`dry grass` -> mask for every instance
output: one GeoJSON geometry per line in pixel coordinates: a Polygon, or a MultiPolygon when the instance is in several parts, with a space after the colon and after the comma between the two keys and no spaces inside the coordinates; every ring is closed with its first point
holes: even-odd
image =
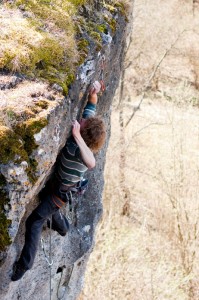
{"type": "MultiPolygon", "coordinates": [[[[134,6],[133,41],[128,60],[131,61],[131,65],[127,72],[130,79],[133,84],[133,89],[135,93],[139,93],[143,86],[147,81],[154,68],[158,63],[162,55],[178,37],[177,41],[162,63],[154,80],[151,87],[155,90],[162,90],[169,85],[175,88],[177,83],[182,80],[185,80],[192,83],[198,84],[199,65],[198,64],[198,52],[199,48],[198,37],[199,36],[198,23],[199,10],[197,7],[193,15],[193,1],[186,1],[182,2],[178,0],[173,0],[165,1],[161,0],[157,1],[150,1],[136,0],[134,6]]],[[[129,94],[132,93],[130,84],[129,94]]]]}
{"type": "MultiPolygon", "coordinates": [[[[104,204],[105,210],[103,220],[99,226],[95,250],[90,260],[86,277],[85,289],[80,298],[81,300],[98,299],[102,300],[121,299],[129,300],[162,299],[173,299],[177,300],[186,299],[197,300],[199,293],[197,282],[199,273],[197,262],[199,257],[198,242],[199,225],[198,220],[199,206],[198,202],[199,190],[198,185],[199,179],[198,168],[199,162],[197,151],[199,144],[197,129],[199,112],[191,107],[184,109],[167,102],[162,101],[162,103],[148,101],[142,106],[142,111],[138,112],[133,122],[133,126],[128,128],[126,135],[126,163],[124,167],[125,175],[125,187],[128,196],[125,198],[121,189],[119,164],[121,147],[118,142],[119,138],[119,113],[114,110],[112,118],[112,138],[107,158],[106,173],[106,185],[104,195],[104,204]],[[110,167],[114,162],[114,169],[110,167]]],[[[128,105],[125,109],[125,115],[130,114],[128,105]]]]}
{"type": "MultiPolygon", "coordinates": [[[[0,11],[0,32],[1,36],[0,53],[0,69],[5,67],[14,71],[24,71],[28,69],[30,71],[36,69],[36,64],[43,60],[44,63],[54,66],[65,57],[70,57],[71,63],[73,63],[77,57],[76,45],[75,45],[73,24],[71,16],[75,12],[71,10],[72,5],[65,1],[69,5],[68,9],[65,7],[57,8],[58,4],[54,0],[54,10],[47,5],[30,1],[29,6],[22,3],[27,12],[28,18],[17,8],[12,8],[2,7],[0,11]]],[[[19,0],[15,5],[20,5],[19,0]]]]}
{"type": "MultiPolygon", "coordinates": [[[[78,52],[78,46],[74,36],[79,33],[77,27],[77,18],[74,17],[77,15],[79,6],[86,4],[89,9],[95,10],[93,2],[86,0],[66,0],[62,1],[58,0],[44,1],[40,0],[36,1],[32,0],[28,1],[22,0],[17,0],[9,4],[6,0],[0,9],[0,69],[5,68],[14,71],[18,71],[26,73],[30,75],[36,74],[47,79],[51,78],[58,77],[60,81],[67,81],[67,78],[63,78],[66,73],[72,73],[81,58],[78,52]]],[[[115,10],[114,5],[123,7],[122,2],[127,7],[128,1],[124,0],[119,1],[109,0],[102,3],[105,7],[105,2],[112,3],[115,10]]]]}
{"type": "Polygon", "coordinates": [[[199,254],[199,224],[198,220],[199,208],[198,199],[199,195],[198,116],[199,118],[198,103],[199,95],[197,83],[198,66],[197,62],[198,48],[198,17],[198,7],[193,7],[192,2],[183,1],[183,6],[180,1],[146,1],[139,0],[135,1],[133,42],[127,60],[127,65],[131,62],[131,67],[126,70],[125,79],[123,101],[119,111],[115,108],[112,115],[112,135],[108,152],[105,174],[104,209],[104,215],[98,229],[95,249],[89,262],[85,280],[85,287],[79,299],[84,300],[119,300],[199,300],[198,280],[199,270],[198,266],[199,254]],[[119,126],[122,111],[125,125],[140,100],[140,91],[147,82],[164,52],[179,35],[180,37],[161,65],[143,103],[126,129],[119,126]]]}
{"type": "Polygon", "coordinates": [[[6,65],[8,57],[12,57],[10,64],[12,64],[12,70],[20,70],[20,68],[24,59],[31,61],[31,49],[36,45],[40,46],[41,42],[43,39],[42,35],[33,28],[30,25],[27,19],[24,19],[22,15],[19,11],[15,10],[6,10],[2,8],[0,12],[1,16],[0,21],[0,34],[1,38],[0,51],[0,67],[2,68],[6,65]]]}
{"type": "MultiPolygon", "coordinates": [[[[47,114],[49,110],[56,106],[59,98],[56,91],[48,91],[48,84],[40,82],[34,82],[24,81],[18,85],[17,89],[0,90],[0,97],[1,101],[0,106],[0,125],[6,126],[11,128],[19,122],[24,121],[39,114],[41,117],[47,114]],[[50,101],[46,98],[51,96],[55,101],[50,101]]],[[[12,81],[12,76],[7,76],[7,78],[4,78],[4,84],[6,80],[12,81]]]]}

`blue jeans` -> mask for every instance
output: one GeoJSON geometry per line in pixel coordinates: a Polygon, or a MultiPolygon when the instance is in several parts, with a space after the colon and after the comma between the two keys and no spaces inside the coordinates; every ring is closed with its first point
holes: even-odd
{"type": "Polygon", "coordinates": [[[26,224],[25,243],[20,257],[19,262],[26,270],[31,269],[32,265],[33,265],[38,246],[39,243],[44,222],[50,217],[52,216],[52,228],[62,235],[66,235],[69,229],[69,224],[67,220],[64,215],[62,215],[59,209],[56,205],[52,200],[52,194],[46,194],[42,196],[41,202],[26,220],[26,224]]]}

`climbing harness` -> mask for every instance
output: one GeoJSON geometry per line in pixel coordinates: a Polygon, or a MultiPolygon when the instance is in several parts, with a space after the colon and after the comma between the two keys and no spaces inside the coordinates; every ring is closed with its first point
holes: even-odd
{"type": "MultiPolygon", "coordinates": [[[[86,179],[82,179],[78,184],[78,185],[74,187],[70,187],[70,191],[60,191],[61,194],[62,192],[65,196],[69,205],[69,211],[71,215],[70,220],[72,222],[73,222],[74,206],[74,201],[73,192],[77,197],[77,202],[81,201],[80,200],[80,197],[84,194],[88,187],[88,180],[86,179]]],[[[53,264],[52,255],[52,245],[51,241],[52,223],[52,214],[49,219],[50,224],[49,229],[50,229],[49,242],[49,255],[47,255],[45,247],[43,238],[41,238],[41,244],[45,259],[46,260],[49,267],[49,275],[50,279],[49,283],[50,287],[49,294],[50,298],[49,299],[51,300],[52,292],[51,293],[52,287],[51,278],[52,280],[51,268],[53,264]]],[[[66,203],[62,201],[57,196],[53,194],[52,200],[56,198],[60,201],[65,204],[66,203]]],[[[69,286],[68,285],[73,272],[74,264],[70,274],[67,286],[69,286]]],[[[60,299],[57,294],[58,300],[64,299],[63,298],[64,294],[65,295],[65,291],[63,296],[60,299]]],[[[62,275],[61,276],[61,277],[58,288],[58,290],[61,282],[62,276],[62,275]]]]}
{"type": "Polygon", "coordinates": [[[50,228],[49,245],[49,255],[48,257],[44,246],[44,242],[43,238],[41,238],[41,242],[42,248],[44,255],[49,267],[49,276],[50,274],[49,279],[49,299],[51,300],[52,293],[51,292],[52,287],[51,286],[51,268],[53,264],[52,256],[51,241],[51,237],[52,221],[52,214],[50,217],[50,228]]]}
{"type": "Polygon", "coordinates": [[[71,186],[70,191],[62,192],[60,189],[60,193],[63,193],[67,199],[68,204],[69,208],[69,211],[67,217],[72,224],[74,220],[73,221],[74,212],[75,208],[79,202],[80,202],[81,198],[87,189],[88,187],[88,180],[86,179],[82,179],[82,181],[81,179],[76,187],[72,187],[71,186]],[[75,194],[75,198],[74,196],[75,194]]]}

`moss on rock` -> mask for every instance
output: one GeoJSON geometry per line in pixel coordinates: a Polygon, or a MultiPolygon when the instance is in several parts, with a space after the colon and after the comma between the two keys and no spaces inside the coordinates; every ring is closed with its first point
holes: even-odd
{"type": "Polygon", "coordinates": [[[3,34],[0,38],[2,46],[2,52],[0,62],[0,68],[14,71],[18,71],[30,77],[34,77],[46,79],[50,83],[56,83],[63,87],[64,93],[67,94],[67,87],[72,81],[72,76],[74,79],[74,74],[78,57],[78,53],[75,38],[75,25],[72,18],[77,13],[78,7],[85,4],[85,0],[64,0],[64,1],[54,0],[50,1],[46,0],[33,1],[18,0],[6,5],[8,9],[6,12],[10,19],[10,25],[8,29],[6,18],[1,22],[3,32],[9,32],[9,34],[3,34]],[[25,11],[28,15],[28,19],[23,17],[25,11]]]}
{"type": "Polygon", "coordinates": [[[37,175],[36,177],[35,173],[37,169],[38,163],[35,159],[29,158],[29,165],[27,169],[26,170],[28,177],[31,183],[32,183],[36,182],[37,178],[37,175]]]}
{"type": "MultiPolygon", "coordinates": [[[[5,164],[12,160],[14,162],[19,163],[24,160],[28,162],[28,167],[26,171],[29,178],[30,182],[34,183],[37,179],[35,175],[36,170],[38,164],[36,160],[30,157],[32,151],[38,147],[35,142],[34,135],[42,130],[48,123],[47,119],[43,118],[31,118],[16,125],[13,130],[5,126],[0,126],[0,163],[5,164]]],[[[9,205],[9,199],[7,195],[5,187],[6,183],[5,177],[0,173],[0,251],[5,251],[7,246],[10,245],[11,241],[9,236],[8,229],[11,223],[11,220],[8,220],[5,214],[5,205],[9,205]]],[[[41,101],[37,103],[44,108],[48,105],[47,101],[41,101]]]]}
{"type": "Polygon", "coordinates": [[[77,7],[81,5],[83,5],[88,1],[86,0],[68,0],[68,1],[77,7]]]}
{"type": "Polygon", "coordinates": [[[32,152],[32,151],[38,147],[39,146],[35,143],[34,134],[35,134],[41,131],[41,129],[47,126],[48,122],[46,118],[31,118],[26,121],[18,124],[17,124],[15,128],[15,133],[20,136],[21,136],[24,142],[24,148],[28,155],[29,156],[32,152]]]}
{"type": "Polygon", "coordinates": [[[89,44],[88,40],[87,40],[84,38],[80,38],[77,43],[77,47],[80,55],[79,54],[79,58],[77,64],[78,65],[82,64],[86,58],[88,54],[88,48],[89,44]]]}
{"type": "MultiPolygon", "coordinates": [[[[0,212],[0,251],[4,251],[8,245],[9,246],[11,244],[11,240],[8,231],[8,227],[10,226],[11,222],[11,220],[7,219],[5,214],[1,211],[0,212]]],[[[2,193],[0,193],[0,197],[2,198],[2,193]]]]}
{"type": "Polygon", "coordinates": [[[96,27],[98,31],[103,33],[107,33],[107,28],[106,24],[100,24],[96,26],[96,27]]]}
{"type": "Polygon", "coordinates": [[[90,41],[96,44],[95,50],[99,51],[102,47],[101,33],[107,33],[110,27],[113,33],[116,31],[116,21],[113,16],[118,12],[125,14],[125,7],[122,0],[106,0],[98,3],[86,0],[64,0],[60,2],[59,0],[32,0],[28,1],[24,0],[15,0],[5,5],[7,10],[5,20],[2,17],[2,32],[8,32],[0,37],[2,48],[0,63],[0,68],[21,72],[27,76],[41,78],[46,80],[51,84],[55,83],[61,86],[65,95],[68,93],[68,86],[74,81],[76,67],[84,62],[88,54],[88,48],[90,41]],[[104,7],[111,12],[113,18],[110,17],[109,20],[105,20],[104,16],[99,16],[95,11],[96,6],[102,8],[104,7]],[[8,28],[6,20],[10,17],[10,24],[8,28]]]}
{"type": "Polygon", "coordinates": [[[113,18],[111,18],[105,17],[105,21],[107,22],[110,27],[110,29],[111,29],[113,33],[115,33],[117,24],[116,20],[113,18]]]}
{"type": "Polygon", "coordinates": [[[122,0],[120,1],[116,1],[114,5],[120,12],[125,18],[125,19],[128,23],[127,10],[123,1],[122,0]]]}
{"type": "MultiPolygon", "coordinates": [[[[42,118],[36,117],[38,118],[31,118],[22,122],[20,122],[14,126],[13,130],[5,126],[0,126],[0,142],[1,146],[0,151],[0,163],[5,164],[11,161],[18,163],[24,160],[28,163],[29,167],[27,169],[27,174],[29,178],[32,183],[37,179],[35,175],[36,167],[37,169],[37,164],[36,160],[32,159],[30,156],[32,153],[38,146],[35,141],[34,136],[37,133],[48,124],[48,120],[46,118],[42,118]]],[[[47,102],[41,102],[40,105],[47,105],[47,102]]]]}
{"type": "Polygon", "coordinates": [[[1,144],[0,151],[0,163],[4,163],[3,164],[7,163],[11,160],[14,160],[15,155],[19,155],[23,160],[27,160],[28,157],[26,151],[24,150],[23,143],[15,132],[9,128],[5,126],[0,126],[0,146],[1,144]]]}
{"type": "Polygon", "coordinates": [[[7,219],[4,209],[4,205],[6,205],[9,203],[9,199],[4,188],[6,184],[6,182],[5,178],[1,173],[0,175],[0,251],[5,251],[6,247],[10,245],[11,244],[11,240],[8,232],[8,228],[11,223],[11,220],[7,219]]]}
{"type": "Polygon", "coordinates": [[[36,107],[37,106],[43,109],[47,109],[49,105],[49,102],[46,100],[40,100],[36,103],[36,107]]]}

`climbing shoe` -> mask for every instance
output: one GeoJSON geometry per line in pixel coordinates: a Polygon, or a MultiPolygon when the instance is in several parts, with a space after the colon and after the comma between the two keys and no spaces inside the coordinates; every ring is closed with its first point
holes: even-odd
{"type": "Polygon", "coordinates": [[[13,273],[11,277],[12,282],[13,281],[16,281],[22,278],[25,273],[28,270],[26,269],[18,262],[16,262],[15,264],[14,262],[13,269],[13,273]]]}

